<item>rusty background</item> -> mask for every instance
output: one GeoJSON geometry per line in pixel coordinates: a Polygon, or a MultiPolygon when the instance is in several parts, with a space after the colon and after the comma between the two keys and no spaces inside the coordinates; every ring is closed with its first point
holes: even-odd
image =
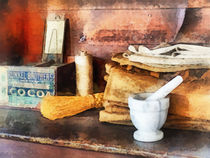
{"type": "Polygon", "coordinates": [[[125,51],[129,44],[142,44],[153,47],[163,42],[176,43],[192,43],[204,45],[209,45],[210,31],[209,23],[210,13],[210,1],[206,0],[200,0],[196,1],[190,0],[179,0],[175,1],[161,0],[106,0],[102,1],[92,0],[87,1],[85,0],[0,0],[0,62],[5,62],[18,65],[22,64],[26,64],[34,62],[40,62],[44,35],[45,21],[48,14],[52,12],[60,13],[64,13],[67,19],[64,50],[65,56],[65,61],[67,56],[76,54],[81,50],[86,50],[93,55],[102,59],[110,59],[111,55],[118,52],[125,51]]]}

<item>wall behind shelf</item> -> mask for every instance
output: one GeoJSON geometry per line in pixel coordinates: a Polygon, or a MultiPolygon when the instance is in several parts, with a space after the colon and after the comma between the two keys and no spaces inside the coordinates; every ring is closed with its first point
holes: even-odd
{"type": "Polygon", "coordinates": [[[159,0],[103,0],[105,1],[91,0],[88,1],[84,0],[0,0],[0,14],[1,18],[0,23],[0,62],[6,61],[12,64],[25,64],[33,62],[40,62],[41,56],[43,39],[44,35],[45,21],[48,14],[53,12],[65,14],[67,19],[64,50],[65,56],[74,55],[81,50],[87,50],[94,56],[103,59],[110,59],[111,55],[117,52],[126,51],[128,44],[142,44],[153,47],[163,42],[178,43],[192,43],[204,45],[209,45],[210,33],[210,6],[210,2],[206,0],[192,1],[194,0],[179,0],[175,1],[159,0]],[[84,42],[80,39],[85,37],[84,42]]]}

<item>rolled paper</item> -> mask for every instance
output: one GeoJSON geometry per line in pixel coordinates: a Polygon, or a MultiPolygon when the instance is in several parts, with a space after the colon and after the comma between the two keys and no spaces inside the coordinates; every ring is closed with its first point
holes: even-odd
{"type": "Polygon", "coordinates": [[[183,82],[183,78],[180,76],[176,76],[175,78],[170,81],[154,93],[150,96],[145,99],[148,100],[155,100],[166,97],[167,95],[177,87],[183,82]]]}
{"type": "Polygon", "coordinates": [[[76,87],[77,85],[76,91],[77,95],[81,96],[85,96],[91,94],[93,94],[93,72],[92,61],[92,57],[85,52],[81,51],[80,54],[75,56],[76,72],[76,87]]]}

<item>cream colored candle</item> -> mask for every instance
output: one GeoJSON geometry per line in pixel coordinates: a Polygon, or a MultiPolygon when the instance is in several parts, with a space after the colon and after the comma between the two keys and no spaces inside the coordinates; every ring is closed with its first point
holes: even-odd
{"type": "Polygon", "coordinates": [[[85,96],[91,94],[93,94],[93,73],[92,60],[92,56],[89,55],[85,52],[81,51],[80,54],[75,56],[76,72],[76,87],[77,85],[76,91],[77,95],[81,96],[85,96]]]}

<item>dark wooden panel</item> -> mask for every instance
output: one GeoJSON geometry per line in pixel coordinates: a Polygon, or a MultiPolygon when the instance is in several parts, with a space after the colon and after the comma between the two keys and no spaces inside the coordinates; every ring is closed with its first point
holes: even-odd
{"type": "MultiPolygon", "coordinates": [[[[59,11],[85,9],[85,10],[90,9],[104,9],[113,10],[118,9],[116,10],[123,9],[158,9],[179,8],[205,8],[210,7],[210,1],[208,0],[178,0],[174,1],[164,0],[108,0],[104,1],[92,0],[85,1],[87,0],[29,0],[18,0],[20,1],[16,1],[17,5],[27,6],[30,11],[35,11],[38,9],[44,11],[48,10],[47,11],[51,10],[56,11],[61,10],[59,11]]],[[[10,6],[13,2],[14,4],[13,0],[1,0],[2,2],[2,8],[6,8],[8,3],[10,6]]]]}
{"type": "Polygon", "coordinates": [[[85,1],[81,0],[46,0],[42,1],[38,0],[34,0],[30,1],[26,0],[19,1],[9,0],[0,0],[1,27],[0,32],[0,61],[7,61],[11,64],[17,64],[33,62],[39,62],[41,58],[43,39],[45,21],[48,13],[54,12],[66,14],[66,18],[69,19],[66,32],[65,45],[65,57],[69,55],[75,55],[80,50],[87,50],[95,56],[105,59],[109,59],[112,54],[126,50],[129,44],[143,44],[150,47],[156,46],[162,42],[179,43],[192,43],[209,45],[209,24],[210,8],[195,8],[198,7],[208,7],[210,3],[206,0],[196,1],[188,0],[171,1],[161,0],[134,0],[130,1],[122,0],[94,1],[96,0],[85,1]],[[187,7],[187,1],[192,8],[187,10],[185,17],[185,9],[176,9],[187,7]],[[182,26],[183,19],[185,20],[182,26]]]}
{"type": "Polygon", "coordinates": [[[200,9],[195,8],[193,9],[187,9],[185,18],[183,24],[183,25],[180,30],[175,41],[175,42],[190,43],[206,44],[209,45],[210,41],[210,20],[210,8],[198,8],[200,9]]]}
{"type": "Polygon", "coordinates": [[[188,8],[203,8],[210,7],[210,1],[208,0],[188,0],[188,8]]]}
{"type": "MultiPolygon", "coordinates": [[[[210,133],[194,131],[173,130],[168,129],[163,130],[165,136],[163,140],[152,143],[146,143],[135,141],[133,138],[133,133],[136,129],[131,126],[113,125],[99,122],[98,117],[98,111],[94,110],[90,110],[75,116],[53,121],[43,118],[39,112],[22,110],[0,109],[0,137],[8,138],[16,140],[34,142],[38,142],[44,144],[49,144],[59,146],[96,151],[121,154],[126,154],[149,157],[208,157],[210,153],[210,133]]],[[[41,152],[38,147],[29,147],[32,145],[27,145],[27,150],[23,150],[23,152],[27,152],[32,155],[41,152]]],[[[55,154],[65,153],[65,151],[55,150],[55,154]]],[[[0,152],[1,150],[7,151],[6,148],[1,148],[2,143],[0,143],[0,152]]],[[[15,150],[9,150],[15,154],[15,150]]],[[[44,150],[44,146],[40,149],[44,150]]],[[[54,152],[54,148],[50,151],[54,152]]]]}
{"type": "MultiPolygon", "coordinates": [[[[166,9],[144,10],[110,10],[107,9],[103,10],[87,10],[59,11],[59,13],[66,13],[66,17],[69,21],[70,25],[66,26],[69,31],[66,32],[66,36],[69,40],[65,40],[65,55],[74,55],[79,51],[78,48],[90,50],[90,52],[98,57],[102,57],[109,58],[113,52],[126,51],[128,44],[134,44],[139,43],[143,44],[156,45],[162,42],[173,41],[181,25],[184,18],[185,9],[166,9]],[[86,40],[81,43],[81,37],[86,35],[86,40]],[[116,49],[118,45],[120,49],[116,49]]],[[[12,3],[6,11],[0,12],[0,14],[4,15],[1,22],[2,29],[0,30],[1,40],[3,44],[0,47],[1,52],[7,56],[13,58],[13,56],[17,56],[26,63],[31,62],[38,62],[41,58],[42,47],[43,41],[44,25],[47,14],[54,11],[49,8],[50,12],[40,12],[38,7],[36,11],[28,9],[24,6],[20,6],[12,3]]],[[[28,4],[28,6],[34,6],[28,4]]]]}
{"type": "Polygon", "coordinates": [[[13,5],[15,9],[13,9],[9,3],[9,1],[4,0],[0,0],[0,18],[1,16],[0,25],[1,25],[0,32],[0,61],[5,61],[6,59],[8,63],[13,64],[13,63],[20,64],[23,56],[23,54],[26,49],[24,33],[24,26],[25,20],[22,13],[25,11],[21,9],[27,7],[27,3],[22,2],[22,6],[17,2],[21,2],[16,0],[13,4],[13,5]]]}
{"type": "Polygon", "coordinates": [[[23,60],[32,62],[36,62],[41,59],[42,43],[43,40],[44,24],[45,19],[42,13],[36,12],[28,12],[27,10],[28,4],[26,0],[20,1],[22,0],[14,1],[9,0],[7,1],[0,1],[0,14],[1,18],[0,23],[1,26],[0,31],[0,51],[1,56],[0,61],[6,61],[10,64],[22,64],[23,60]]]}
{"type": "MultiPolygon", "coordinates": [[[[130,9],[159,9],[180,8],[209,8],[210,6],[210,1],[208,0],[178,0],[174,1],[164,0],[108,0],[104,1],[92,0],[85,1],[87,0],[29,0],[31,1],[25,0],[21,0],[20,3],[18,1],[16,2],[22,5],[28,5],[28,9],[31,11],[37,10],[37,9],[41,11],[47,11],[51,10],[56,11],[64,11],[73,10],[86,9],[84,10],[100,9],[104,10],[105,9],[109,10],[130,9]]],[[[2,2],[2,8],[3,8],[7,7],[8,1],[11,5],[13,0],[1,0],[2,2]]]]}
{"type": "Polygon", "coordinates": [[[159,9],[159,10],[100,10],[83,10],[73,11],[66,15],[70,19],[71,39],[71,51],[72,55],[78,53],[79,49],[89,50],[90,52],[98,57],[103,57],[108,58],[115,52],[126,51],[128,44],[134,44],[157,45],[163,42],[172,42],[180,28],[184,19],[185,9],[167,9],[163,10],[159,9]],[[81,37],[85,37],[85,40],[81,41],[81,37]]]}
{"type": "Polygon", "coordinates": [[[46,145],[31,143],[19,141],[15,141],[6,139],[0,139],[0,157],[3,158],[48,158],[46,157],[53,158],[94,158],[92,157],[99,158],[133,158],[136,156],[126,155],[112,154],[100,152],[96,152],[84,150],[80,150],[71,148],[58,147],[54,146],[46,145]]]}
{"type": "Polygon", "coordinates": [[[61,1],[57,0],[51,1],[53,0],[48,0],[47,3],[47,5],[48,9],[55,10],[61,9],[65,10],[67,9],[71,10],[78,9],[121,9],[149,9],[168,8],[183,8],[187,7],[187,0],[168,1],[169,0],[106,0],[102,1],[96,0],[63,0],[61,1]]]}

